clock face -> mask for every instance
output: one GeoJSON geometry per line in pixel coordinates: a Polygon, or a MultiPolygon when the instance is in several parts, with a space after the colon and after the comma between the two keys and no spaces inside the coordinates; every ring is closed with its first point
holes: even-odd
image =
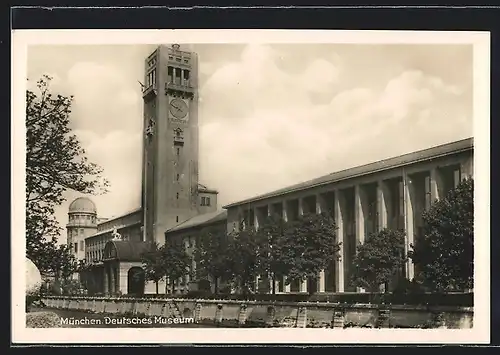
{"type": "Polygon", "coordinates": [[[187,104],[184,100],[176,98],[170,101],[170,112],[175,118],[180,119],[185,119],[188,113],[188,106],[187,104]]]}

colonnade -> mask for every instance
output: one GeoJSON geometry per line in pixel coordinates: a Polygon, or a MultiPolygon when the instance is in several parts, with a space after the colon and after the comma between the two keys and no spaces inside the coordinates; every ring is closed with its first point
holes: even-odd
{"type": "MultiPolygon", "coordinates": [[[[275,214],[280,214],[284,221],[293,220],[306,213],[330,213],[335,220],[340,246],[340,259],[335,261],[333,273],[327,273],[331,280],[327,280],[327,274],[324,270],[319,273],[317,292],[333,291],[326,288],[327,284],[334,284],[334,292],[354,291],[347,283],[351,270],[351,265],[357,246],[364,243],[366,237],[371,233],[384,228],[403,229],[406,235],[405,252],[409,251],[411,246],[421,234],[422,222],[421,216],[424,210],[429,209],[432,203],[441,198],[463,179],[473,174],[472,157],[462,162],[439,166],[434,166],[427,169],[401,169],[398,174],[363,180],[359,183],[351,185],[344,183],[321,189],[311,189],[282,196],[279,200],[271,197],[267,203],[259,201],[250,206],[238,206],[238,219],[248,221],[249,225],[258,229],[266,217],[275,214]]],[[[405,266],[405,277],[411,281],[415,275],[414,265],[410,259],[405,266]]],[[[292,292],[292,285],[276,282],[275,289],[285,293],[292,292]]],[[[308,282],[304,280],[294,292],[308,292],[308,282]]]]}

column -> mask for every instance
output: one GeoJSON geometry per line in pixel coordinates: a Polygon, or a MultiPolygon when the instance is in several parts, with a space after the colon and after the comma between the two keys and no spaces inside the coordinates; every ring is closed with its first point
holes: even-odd
{"type": "Polygon", "coordinates": [[[345,260],[344,249],[344,233],[342,212],[344,207],[344,201],[342,196],[340,190],[336,190],[334,196],[334,205],[335,221],[337,228],[337,239],[340,243],[340,248],[339,252],[340,256],[339,260],[337,262],[335,270],[336,270],[335,276],[336,278],[335,282],[335,286],[336,292],[344,292],[344,264],[345,260]]]}
{"type": "Polygon", "coordinates": [[[434,203],[435,201],[440,199],[441,179],[440,173],[437,167],[430,170],[430,179],[431,187],[430,185],[431,191],[431,203],[434,203]]]}
{"type": "Polygon", "coordinates": [[[268,204],[267,209],[267,216],[269,217],[273,215],[273,213],[274,213],[272,204],[268,204]]]}
{"type": "Polygon", "coordinates": [[[387,202],[391,200],[388,195],[388,191],[386,183],[382,180],[379,180],[377,188],[377,203],[378,225],[378,229],[381,230],[388,227],[388,213],[387,202]]]}
{"type": "Polygon", "coordinates": [[[432,203],[431,188],[431,179],[430,175],[425,177],[424,186],[425,184],[425,210],[428,211],[431,207],[432,203]]]}
{"type": "Polygon", "coordinates": [[[316,204],[315,208],[316,214],[321,214],[323,209],[323,200],[324,200],[322,195],[320,194],[316,194],[316,204]]]}
{"type": "Polygon", "coordinates": [[[473,164],[473,156],[472,156],[468,158],[461,164],[460,172],[461,170],[461,180],[463,180],[470,177],[473,177],[474,173],[473,164]]]}
{"type": "MultiPolygon", "coordinates": [[[[414,191],[411,179],[408,174],[404,173],[403,176],[404,207],[405,232],[405,254],[407,254],[410,248],[410,244],[414,244],[414,224],[413,199],[414,191]]],[[[406,267],[406,276],[408,280],[412,280],[414,276],[414,266],[412,260],[408,259],[406,267]]]]}
{"type": "Polygon", "coordinates": [[[356,242],[356,246],[364,243],[365,235],[365,224],[364,201],[364,193],[362,188],[360,185],[356,185],[355,188],[355,228],[356,242]]]}
{"type": "MultiPolygon", "coordinates": [[[[365,199],[364,192],[362,186],[358,184],[355,187],[355,196],[354,200],[355,218],[355,229],[356,247],[364,243],[365,235],[365,199]]],[[[364,288],[358,287],[356,292],[364,292],[364,288]]]]}
{"type": "Polygon", "coordinates": [[[103,276],[104,274],[103,281],[103,288],[104,294],[108,294],[109,292],[109,282],[108,269],[105,265],[103,268],[103,276]]]}
{"type": "Polygon", "coordinates": [[[254,220],[254,226],[255,230],[258,230],[259,226],[259,212],[257,208],[255,207],[253,208],[254,220]]]}
{"type": "MultiPolygon", "coordinates": [[[[298,213],[299,217],[303,215],[304,213],[303,202],[303,198],[301,197],[299,197],[298,202],[298,213]]],[[[302,292],[308,292],[308,279],[301,281],[299,291],[302,292]]]]}
{"type": "MultiPolygon", "coordinates": [[[[284,222],[286,222],[288,221],[287,214],[287,202],[285,199],[282,203],[282,217],[284,222]]],[[[285,283],[286,279],[286,277],[283,278],[284,288],[284,293],[290,293],[291,291],[291,286],[289,283],[288,285],[285,283]]]]}
{"type": "Polygon", "coordinates": [[[118,270],[119,276],[118,274],[119,284],[119,289],[122,294],[127,294],[128,292],[128,273],[130,266],[131,265],[126,264],[122,264],[120,263],[118,270]]]}
{"type": "MultiPolygon", "coordinates": [[[[320,194],[316,194],[316,207],[315,205],[316,214],[320,214],[323,212],[325,204],[325,200],[323,196],[320,194]]],[[[318,287],[317,285],[318,292],[325,292],[326,285],[325,272],[323,269],[319,274],[318,283],[318,287]]]]}
{"type": "Polygon", "coordinates": [[[318,292],[325,292],[325,273],[323,269],[321,272],[320,270],[319,276],[317,290],[318,288],[318,292]]]}
{"type": "Polygon", "coordinates": [[[461,181],[461,167],[457,167],[453,172],[454,182],[454,188],[456,188],[459,184],[461,181]]]}
{"type": "Polygon", "coordinates": [[[303,202],[303,198],[299,197],[298,200],[298,215],[299,217],[303,215],[304,213],[303,202]]]}
{"type": "Polygon", "coordinates": [[[111,266],[109,269],[110,283],[110,293],[113,294],[116,292],[115,276],[114,267],[111,266]]]}

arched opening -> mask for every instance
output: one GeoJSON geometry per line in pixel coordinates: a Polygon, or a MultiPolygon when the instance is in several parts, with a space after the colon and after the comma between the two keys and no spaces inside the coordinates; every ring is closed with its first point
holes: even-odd
{"type": "Polygon", "coordinates": [[[127,294],[129,295],[140,296],[144,295],[145,285],[145,275],[144,270],[140,267],[131,267],[128,272],[128,281],[127,294]]]}

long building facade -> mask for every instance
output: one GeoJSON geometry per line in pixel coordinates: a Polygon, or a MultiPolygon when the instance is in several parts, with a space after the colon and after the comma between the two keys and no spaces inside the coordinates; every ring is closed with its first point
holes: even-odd
{"type": "MultiPolygon", "coordinates": [[[[227,210],[227,232],[237,230],[242,225],[258,228],[266,217],[276,213],[281,215],[283,219],[288,221],[296,219],[304,213],[329,213],[334,219],[338,228],[337,232],[341,243],[340,259],[332,263],[328,269],[321,272],[317,282],[312,280],[287,284],[283,280],[277,281],[276,288],[280,292],[350,292],[356,291],[348,282],[352,272],[352,261],[355,255],[357,245],[361,244],[370,233],[385,228],[405,230],[406,237],[405,249],[416,243],[422,234],[422,213],[431,206],[432,202],[443,197],[463,179],[473,175],[473,139],[466,139],[334,173],[313,180],[225,206],[227,210]]],[[[411,258],[406,264],[404,272],[407,279],[413,279],[415,272],[411,258]]]]}

